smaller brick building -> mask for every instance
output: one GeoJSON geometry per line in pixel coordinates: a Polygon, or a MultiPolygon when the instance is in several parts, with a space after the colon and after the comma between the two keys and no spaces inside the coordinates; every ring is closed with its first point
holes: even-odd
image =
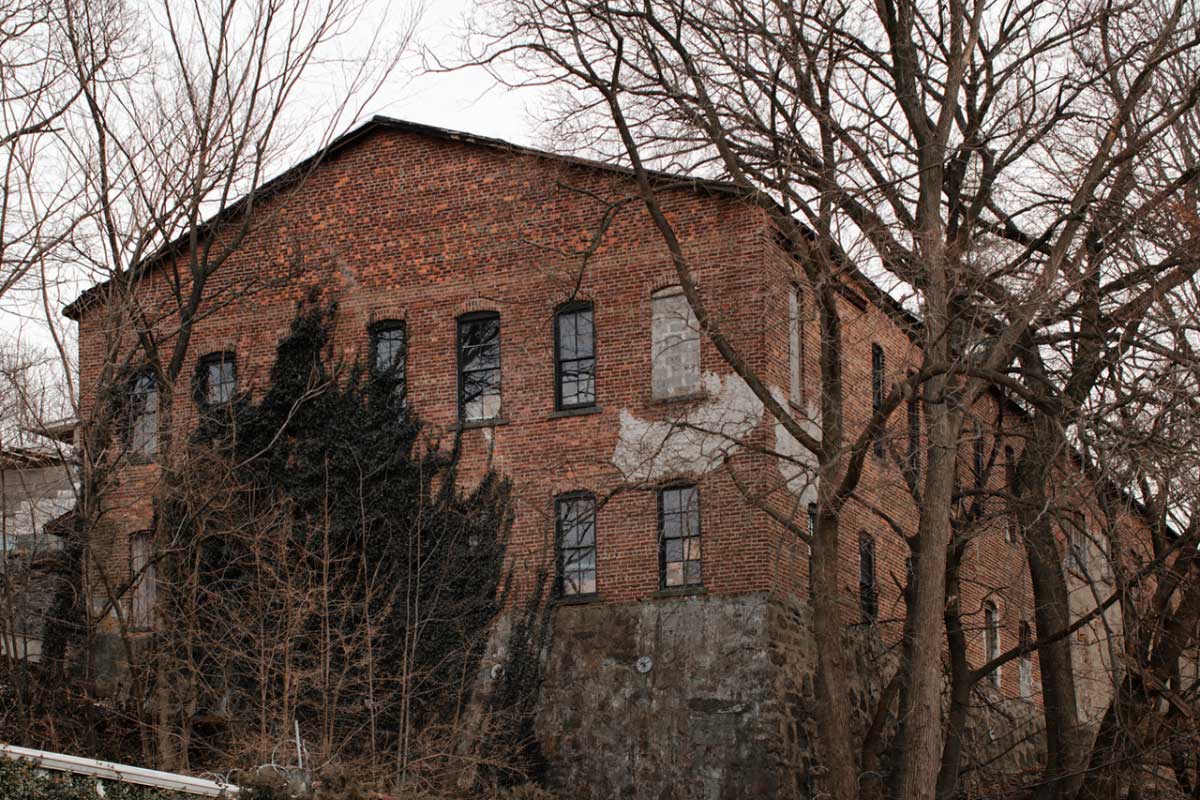
{"type": "MultiPolygon", "coordinates": [[[[516,517],[509,555],[518,580],[516,601],[530,594],[543,567],[555,576],[555,619],[537,728],[555,780],[581,797],[810,796],[817,780],[812,712],[815,661],[808,604],[808,548],[743,496],[739,483],[763,493],[779,512],[803,520],[815,496],[814,461],[770,416],[699,331],[657,231],[634,196],[627,172],[468,135],[378,117],[332,144],[321,162],[263,193],[255,228],[208,288],[223,303],[195,325],[188,368],[209,403],[262,384],[299,301],[315,288],[340,304],[333,343],[339,354],[368,361],[436,432],[462,431],[467,480],[489,466],[512,478],[516,489],[516,517]],[[258,289],[271,274],[293,276],[267,290],[258,289]]],[[[780,244],[767,214],[720,182],[676,181],[664,198],[709,310],[773,392],[818,430],[816,325],[802,271],[780,244]]],[[[912,530],[919,519],[901,470],[920,468],[921,412],[914,404],[896,418],[866,464],[861,497],[842,518],[842,607],[852,633],[863,725],[902,627],[906,546],[870,509],[875,507],[912,530]]],[[[976,665],[1028,635],[1032,602],[1020,533],[997,507],[963,565],[963,605],[972,624],[970,658],[976,665]]],[[[155,489],[158,385],[146,373],[130,389],[134,413],[117,490],[108,498],[111,526],[97,554],[112,576],[149,575],[129,585],[129,613],[144,616],[152,578],[138,533],[149,526],[155,489]]],[[[848,420],[861,428],[887,385],[922,363],[906,314],[864,279],[851,277],[842,292],[848,420]]],[[[1020,417],[995,394],[981,402],[961,457],[964,480],[1003,487],[1005,469],[1024,446],[1020,417]]],[[[116,335],[99,286],[68,307],[79,324],[83,414],[93,405],[106,344],[116,335]]],[[[1035,657],[1001,671],[987,690],[1008,711],[1037,723],[1038,672],[1035,657]]],[[[168,330],[173,315],[162,269],[141,276],[140,310],[168,330]]],[[[1103,675],[1107,654],[1099,627],[1078,642],[1080,656],[1103,675]]],[[[1069,557],[1104,559],[1084,536],[1069,557]]],[[[1065,474],[1063,488],[1091,497],[1085,480],[1065,474]]],[[[489,659],[502,660],[505,637],[497,634],[489,659]]]]}

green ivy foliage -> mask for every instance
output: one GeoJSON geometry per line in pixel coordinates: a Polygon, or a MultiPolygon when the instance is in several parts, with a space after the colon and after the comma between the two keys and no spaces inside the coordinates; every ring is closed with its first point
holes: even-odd
{"type": "MultiPolygon", "coordinates": [[[[477,671],[489,629],[503,603],[505,547],[511,520],[508,483],[488,471],[471,491],[463,491],[457,481],[459,447],[453,431],[433,436],[399,398],[386,376],[375,376],[360,362],[345,364],[334,358],[330,334],[338,308],[310,301],[302,305],[288,335],[280,342],[265,392],[236,398],[231,406],[209,410],[192,442],[197,454],[207,454],[207,475],[181,476],[181,481],[208,480],[236,496],[209,509],[184,492],[164,509],[171,529],[180,531],[187,545],[179,563],[197,571],[198,600],[177,610],[195,631],[233,631],[245,641],[221,641],[222,662],[208,661],[209,678],[231,694],[233,711],[251,708],[260,696],[281,696],[286,686],[264,687],[254,662],[265,629],[284,624],[286,599],[262,592],[262,575],[299,575],[337,601],[332,610],[312,615],[301,631],[287,631],[289,653],[304,667],[344,676],[343,686],[372,686],[370,694],[354,688],[347,693],[335,740],[362,742],[366,705],[370,701],[385,749],[406,720],[411,728],[449,719],[462,706],[465,681],[477,671]],[[371,631],[363,641],[372,651],[331,649],[323,638],[328,631],[371,631]],[[273,553],[257,548],[247,529],[258,525],[286,544],[273,553]],[[230,661],[229,652],[246,652],[245,662],[230,661]],[[229,626],[229,619],[251,619],[253,625],[229,626]],[[221,473],[214,481],[214,457],[221,473]]],[[[305,689],[296,711],[302,727],[328,711],[329,698],[315,685],[305,689]]],[[[213,648],[181,636],[178,646],[191,648],[189,662],[204,665],[213,648]]]]}

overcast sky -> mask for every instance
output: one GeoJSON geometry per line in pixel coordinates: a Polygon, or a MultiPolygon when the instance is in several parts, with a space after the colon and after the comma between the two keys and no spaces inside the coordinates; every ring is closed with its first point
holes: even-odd
{"type": "MultiPolygon", "coordinates": [[[[447,73],[433,73],[423,70],[415,55],[407,59],[365,108],[363,118],[377,114],[495,137],[527,145],[540,146],[533,123],[540,101],[536,90],[509,91],[499,86],[482,69],[464,70],[447,73]]],[[[411,52],[424,47],[450,63],[460,56],[466,17],[473,9],[473,0],[429,0],[411,52]]],[[[28,294],[8,297],[0,309],[0,338],[23,348],[49,348],[50,341],[42,299],[28,294]]],[[[303,91],[297,97],[297,106],[319,119],[338,103],[337,75],[311,72],[303,91]]],[[[385,32],[400,28],[410,0],[369,0],[364,23],[358,27],[358,36],[368,36],[377,28],[385,32]]],[[[91,281],[83,280],[61,287],[49,304],[54,315],[91,281]]],[[[276,173],[304,157],[313,148],[307,145],[277,166],[276,173]]],[[[64,334],[73,334],[74,325],[58,317],[59,326],[64,334]]],[[[357,43],[352,37],[341,44],[352,57],[357,43]]],[[[354,126],[348,121],[338,126],[337,134],[354,126]]]]}

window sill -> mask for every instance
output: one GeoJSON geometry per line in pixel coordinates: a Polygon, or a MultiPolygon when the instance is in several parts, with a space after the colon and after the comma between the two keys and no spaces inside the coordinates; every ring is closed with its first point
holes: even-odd
{"type": "Polygon", "coordinates": [[[652,396],[650,401],[652,405],[663,405],[682,404],[709,399],[710,395],[707,391],[702,390],[683,395],[661,397],[656,397],[652,396]]]}
{"type": "Polygon", "coordinates": [[[596,604],[603,601],[600,593],[589,593],[583,594],[561,596],[554,598],[554,605],[559,606],[570,606],[596,604]]]}
{"type": "Polygon", "coordinates": [[[547,419],[555,419],[579,416],[584,416],[597,414],[602,412],[602,407],[595,405],[573,408],[557,410],[548,415],[547,419]]]}
{"type": "Polygon", "coordinates": [[[669,598],[695,596],[703,596],[708,594],[707,589],[702,585],[692,585],[688,586],[683,586],[663,588],[653,593],[650,597],[657,598],[669,598]]]}
{"type": "Polygon", "coordinates": [[[126,454],[126,460],[128,465],[133,466],[140,466],[156,464],[157,460],[156,455],[150,455],[130,452],[126,454]]]}
{"type": "Polygon", "coordinates": [[[511,424],[508,419],[498,417],[489,419],[465,421],[460,422],[456,425],[457,430],[466,430],[496,427],[511,424]]]}

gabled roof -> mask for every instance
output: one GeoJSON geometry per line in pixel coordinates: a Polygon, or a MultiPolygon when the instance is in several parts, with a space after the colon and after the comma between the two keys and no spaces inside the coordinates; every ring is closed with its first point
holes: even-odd
{"type": "MultiPolygon", "coordinates": [[[[249,195],[242,197],[202,223],[203,230],[211,230],[237,215],[249,201],[259,202],[295,185],[322,162],[383,131],[391,131],[416,135],[432,139],[478,146],[576,165],[586,169],[599,170],[632,176],[633,169],[619,165],[541,150],[489,137],[377,115],[333,140],[323,148],[262,185],[249,195]]],[[[689,177],[665,172],[653,171],[655,178],[706,193],[744,196],[745,192],[730,182],[689,177]]],[[[62,310],[68,319],[78,320],[80,313],[97,298],[111,279],[89,287],[62,310]]],[[[135,269],[140,272],[151,269],[186,246],[189,237],[185,234],[143,260],[135,269]]]]}

